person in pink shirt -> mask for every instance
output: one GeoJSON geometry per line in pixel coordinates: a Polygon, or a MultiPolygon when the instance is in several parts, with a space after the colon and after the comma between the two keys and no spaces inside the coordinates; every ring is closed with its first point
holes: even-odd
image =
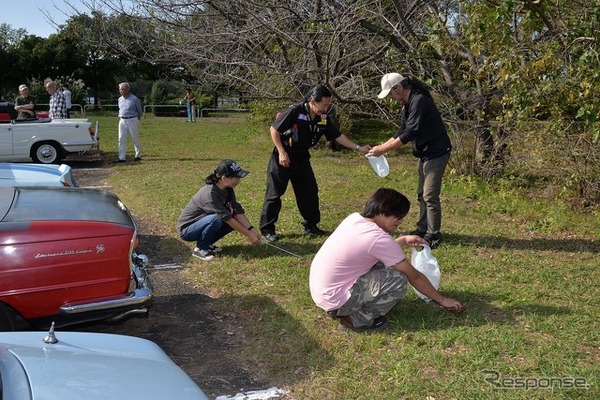
{"type": "Polygon", "coordinates": [[[449,311],[459,314],[466,307],[458,301],[444,296],[436,290],[425,276],[414,268],[406,258],[401,246],[410,246],[414,247],[428,245],[427,241],[417,235],[406,235],[394,239],[392,235],[408,212],[410,207],[410,201],[404,195],[394,189],[380,188],[367,201],[362,214],[354,213],[344,219],[319,250],[313,259],[310,270],[310,291],[314,303],[340,322],[341,328],[356,331],[371,331],[383,328],[387,323],[386,315],[406,293],[408,283],[449,311]]]}

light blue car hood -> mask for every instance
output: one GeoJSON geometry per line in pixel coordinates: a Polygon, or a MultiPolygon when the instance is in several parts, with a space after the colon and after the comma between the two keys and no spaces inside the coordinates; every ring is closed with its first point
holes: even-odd
{"type": "Polygon", "coordinates": [[[71,167],[65,164],[58,165],[50,164],[11,163],[0,162],[0,186],[58,186],[62,187],[64,183],[72,187],[77,186],[72,174],[71,167]]]}
{"type": "Polygon", "coordinates": [[[143,339],[128,336],[77,332],[56,332],[58,342],[54,344],[43,343],[45,332],[0,332],[0,376],[3,387],[3,400],[68,400],[125,399],[129,400],[176,399],[180,400],[189,399],[203,400],[208,399],[197,385],[153,342],[143,339]]]}

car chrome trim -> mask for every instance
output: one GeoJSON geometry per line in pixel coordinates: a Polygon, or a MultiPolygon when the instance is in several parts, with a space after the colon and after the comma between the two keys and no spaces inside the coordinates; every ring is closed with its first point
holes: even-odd
{"type": "Polygon", "coordinates": [[[44,338],[42,341],[47,344],[56,344],[58,341],[55,334],[55,322],[53,321],[51,325],[50,329],[48,333],[44,338]]]}
{"type": "Polygon", "coordinates": [[[88,312],[108,310],[116,308],[141,306],[149,302],[152,298],[152,294],[153,290],[147,273],[143,266],[137,264],[133,264],[132,272],[136,283],[136,289],[131,293],[120,296],[113,296],[102,299],[98,299],[92,302],[78,302],[68,303],[60,307],[60,313],[65,314],[76,314],[88,312]]]}
{"type": "Polygon", "coordinates": [[[105,321],[113,323],[120,322],[120,321],[133,315],[144,315],[148,313],[149,312],[147,308],[139,308],[127,311],[109,318],[105,321]]]}

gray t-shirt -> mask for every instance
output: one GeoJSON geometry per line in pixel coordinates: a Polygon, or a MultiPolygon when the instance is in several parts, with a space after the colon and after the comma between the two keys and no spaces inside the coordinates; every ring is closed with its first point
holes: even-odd
{"type": "Polygon", "coordinates": [[[216,185],[205,185],[194,195],[179,216],[177,223],[177,230],[180,236],[184,233],[187,227],[204,217],[208,215],[216,214],[224,223],[238,214],[244,214],[245,212],[241,205],[237,201],[235,195],[234,190],[230,188],[221,189],[216,185]]]}

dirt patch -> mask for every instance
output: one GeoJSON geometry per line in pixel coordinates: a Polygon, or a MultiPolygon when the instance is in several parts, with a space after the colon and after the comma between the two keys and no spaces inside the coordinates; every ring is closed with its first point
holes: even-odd
{"type": "MultiPolygon", "coordinates": [[[[146,254],[151,262],[151,268],[166,268],[164,269],[150,269],[150,278],[154,288],[155,297],[148,316],[144,317],[134,317],[116,324],[95,323],[77,327],[72,330],[123,334],[145,338],[156,342],[205,392],[209,398],[225,395],[231,396],[237,393],[269,388],[274,385],[259,379],[260,373],[252,363],[240,355],[244,344],[244,338],[236,335],[234,314],[222,315],[215,305],[217,301],[210,297],[188,280],[185,270],[174,266],[172,255],[160,252],[162,236],[149,234],[140,236],[140,252],[146,254]]],[[[68,160],[79,186],[106,187],[112,162],[100,158],[89,161],[68,160]]],[[[142,219],[139,223],[142,232],[161,232],[161,227],[146,226],[150,222],[142,219]]]]}

